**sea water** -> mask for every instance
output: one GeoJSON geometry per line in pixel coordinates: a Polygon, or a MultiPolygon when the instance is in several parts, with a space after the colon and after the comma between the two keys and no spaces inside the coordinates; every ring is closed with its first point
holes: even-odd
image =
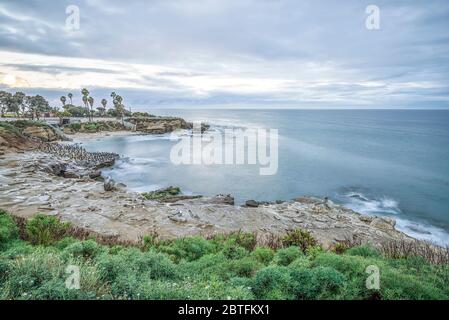
{"type": "Polygon", "coordinates": [[[309,196],[326,197],[364,214],[394,216],[397,221],[397,228],[412,236],[445,245],[449,243],[449,111],[441,110],[263,110],[165,109],[167,110],[147,110],[153,114],[179,116],[191,121],[201,121],[209,123],[212,130],[223,130],[227,128],[254,128],[277,129],[279,134],[278,169],[275,175],[265,176],[259,175],[259,165],[175,165],[170,160],[170,151],[176,142],[170,135],[111,137],[84,142],[88,150],[117,152],[122,156],[113,168],[104,170],[104,174],[126,184],[130,190],[147,191],[172,185],[181,187],[184,193],[205,195],[234,194],[237,204],[249,199],[262,200],[285,200],[304,195],[309,196]]]}

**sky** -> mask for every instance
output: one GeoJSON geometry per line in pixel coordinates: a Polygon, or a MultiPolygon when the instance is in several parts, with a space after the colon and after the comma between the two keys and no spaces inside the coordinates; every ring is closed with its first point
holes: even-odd
{"type": "Polygon", "coordinates": [[[449,1],[445,0],[369,0],[312,0],[308,1],[290,0],[74,0],[0,0],[0,90],[23,91],[28,94],[42,94],[57,106],[60,96],[72,91],[75,103],[81,104],[80,89],[86,86],[97,101],[109,97],[111,90],[121,94],[126,105],[143,111],[148,108],[191,107],[243,108],[250,107],[291,108],[449,108],[449,1]],[[379,29],[367,29],[366,22],[372,12],[365,11],[370,4],[379,8],[379,29]],[[73,5],[79,10],[79,28],[74,24],[73,5]]]}

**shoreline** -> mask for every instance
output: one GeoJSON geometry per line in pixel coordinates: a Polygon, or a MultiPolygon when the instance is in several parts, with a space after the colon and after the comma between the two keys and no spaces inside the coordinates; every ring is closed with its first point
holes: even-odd
{"type": "MultiPolygon", "coordinates": [[[[395,229],[395,220],[387,218],[367,216],[328,201],[324,202],[320,199],[304,197],[280,203],[263,204],[257,207],[236,206],[229,203],[229,198],[224,196],[206,197],[179,200],[172,203],[165,203],[146,199],[139,193],[130,191],[122,186],[113,191],[105,191],[103,182],[87,178],[63,178],[41,170],[47,162],[55,159],[52,155],[33,150],[21,153],[9,153],[0,157],[0,200],[4,209],[19,217],[28,218],[39,212],[56,216],[79,227],[87,229],[103,236],[111,236],[124,241],[137,242],[146,235],[156,233],[162,238],[176,238],[188,236],[227,233],[240,230],[260,233],[261,235],[282,234],[289,230],[298,228],[308,230],[325,248],[329,248],[340,242],[357,242],[378,245],[385,241],[414,239],[395,229]]],[[[70,135],[73,141],[64,143],[81,143],[87,139],[101,139],[108,136],[126,136],[143,134],[130,131],[119,131],[70,135]]]]}

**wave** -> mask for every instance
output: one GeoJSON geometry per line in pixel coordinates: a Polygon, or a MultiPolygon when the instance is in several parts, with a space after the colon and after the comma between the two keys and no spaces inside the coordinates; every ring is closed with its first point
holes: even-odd
{"type": "Polygon", "coordinates": [[[443,229],[424,222],[411,220],[403,217],[404,215],[399,206],[399,201],[387,196],[374,197],[360,191],[350,190],[337,195],[337,199],[346,207],[360,213],[368,215],[380,215],[393,216],[396,220],[396,229],[414,238],[430,242],[440,246],[449,246],[449,233],[443,229]]]}
{"type": "Polygon", "coordinates": [[[355,211],[366,214],[392,214],[397,215],[401,213],[401,209],[399,207],[399,203],[397,200],[385,196],[378,198],[371,199],[367,196],[361,192],[351,191],[345,193],[339,197],[343,200],[345,206],[355,211]]]}

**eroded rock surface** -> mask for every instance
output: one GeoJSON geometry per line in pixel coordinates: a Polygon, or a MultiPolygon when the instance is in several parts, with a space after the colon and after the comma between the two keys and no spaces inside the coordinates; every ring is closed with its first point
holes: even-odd
{"type": "Polygon", "coordinates": [[[396,230],[392,218],[368,217],[328,201],[311,198],[300,198],[282,203],[260,204],[256,207],[242,207],[233,205],[233,198],[229,196],[205,197],[165,203],[146,199],[138,193],[132,193],[120,188],[113,192],[105,191],[103,183],[86,178],[74,179],[66,179],[40,168],[36,163],[51,163],[50,155],[40,152],[30,151],[22,154],[12,153],[0,157],[0,199],[1,207],[18,216],[29,217],[39,212],[57,215],[63,220],[105,235],[115,235],[124,240],[138,241],[140,237],[155,231],[163,238],[170,238],[202,234],[223,233],[237,230],[256,231],[262,234],[280,234],[290,229],[299,228],[309,230],[320,243],[327,247],[339,241],[354,240],[376,244],[386,240],[401,239],[409,239],[406,235],[396,230]]]}

